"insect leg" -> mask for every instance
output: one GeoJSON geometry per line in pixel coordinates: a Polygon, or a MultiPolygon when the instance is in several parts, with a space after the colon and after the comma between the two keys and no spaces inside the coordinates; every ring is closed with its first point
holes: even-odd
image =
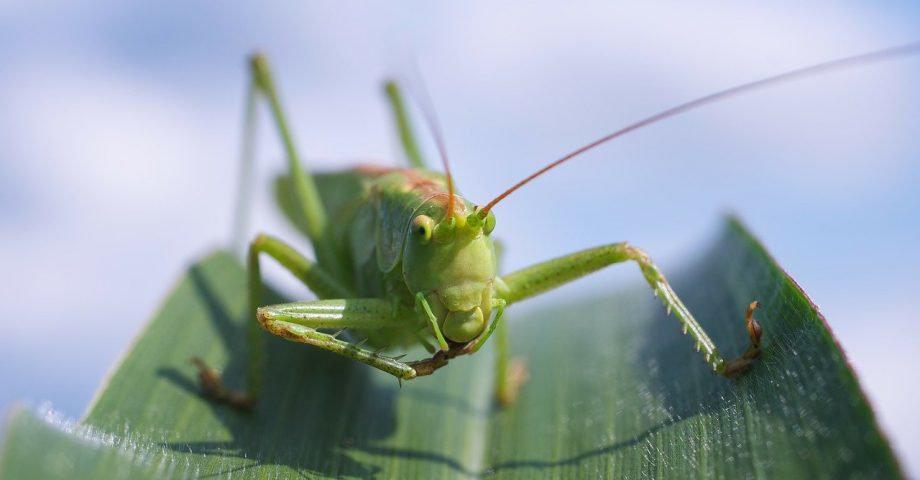
{"type": "Polygon", "coordinates": [[[492,321],[486,331],[473,341],[470,347],[470,352],[473,353],[477,352],[485,343],[496,330],[499,325],[503,324],[502,319],[506,305],[505,301],[501,299],[495,299],[493,306],[497,311],[495,318],[492,321]]]}
{"type": "Polygon", "coordinates": [[[497,353],[495,370],[495,389],[498,402],[503,405],[508,405],[514,402],[522,385],[527,381],[528,373],[525,361],[521,358],[510,359],[510,346],[508,338],[508,331],[507,322],[502,322],[497,325],[494,335],[497,353]]]}
{"type": "MultiPolygon", "coordinates": [[[[319,267],[308,260],[291,247],[280,240],[262,233],[251,242],[248,255],[248,288],[249,292],[248,305],[249,318],[254,320],[259,306],[262,287],[259,258],[260,253],[268,254],[298,278],[320,298],[341,298],[354,296],[352,292],[342,286],[333,278],[319,267]]],[[[192,360],[199,367],[199,377],[204,391],[211,397],[240,408],[248,408],[260,394],[262,383],[262,342],[259,323],[250,320],[247,324],[248,361],[247,387],[245,392],[226,389],[222,384],[219,373],[197,358],[192,360]]]]}
{"type": "Polygon", "coordinates": [[[495,386],[498,401],[505,406],[514,402],[520,387],[526,379],[527,373],[523,360],[517,359],[509,363],[510,348],[508,338],[506,322],[502,321],[506,304],[503,299],[495,299],[493,306],[498,312],[486,331],[471,343],[468,347],[469,353],[476,353],[494,333],[497,352],[495,368],[496,369],[495,386]]]}
{"type": "Polygon", "coordinates": [[[650,286],[669,312],[675,314],[685,333],[689,333],[694,340],[697,349],[716,372],[726,376],[733,376],[745,370],[759,354],[762,329],[752,316],[758,302],[752,302],[748,308],[745,320],[751,344],[743,355],[731,361],[724,360],[710,338],[675,293],[663,275],[645,252],[625,243],[619,243],[585,250],[544,262],[515,272],[503,278],[506,288],[498,293],[510,304],[538,294],[594,272],[609,265],[626,261],[635,261],[650,286]]]}
{"type": "Polygon", "coordinates": [[[379,299],[339,299],[337,300],[323,300],[275,305],[259,308],[257,316],[259,324],[269,332],[291,341],[313,345],[339,354],[377,368],[402,380],[408,380],[416,377],[416,370],[408,364],[378,354],[373,351],[339,339],[332,335],[317,331],[316,328],[359,328],[363,329],[384,328],[398,326],[392,311],[393,303],[379,299]]]}
{"type": "Polygon", "coordinates": [[[287,123],[266,57],[256,54],[251,57],[250,63],[252,87],[256,93],[262,94],[267,101],[286,153],[296,205],[303,215],[307,233],[315,250],[318,263],[336,271],[331,272],[341,279],[340,270],[344,269],[336,253],[335,246],[326,236],[328,222],[325,209],[313,176],[303,169],[287,123]]]}
{"type": "Polygon", "coordinates": [[[345,287],[321,267],[309,260],[283,241],[267,234],[259,234],[250,244],[248,259],[248,266],[250,286],[250,294],[255,296],[251,300],[250,309],[255,317],[255,310],[259,305],[259,295],[261,287],[261,276],[258,255],[262,253],[268,254],[299,279],[313,292],[321,299],[354,297],[355,293],[345,287]]]}
{"type": "Polygon", "coordinates": [[[442,351],[447,351],[449,347],[438,325],[437,319],[432,312],[428,303],[423,293],[420,292],[415,295],[416,303],[416,309],[422,311],[428,319],[431,329],[435,336],[442,351]]]}
{"type": "Polygon", "coordinates": [[[254,157],[254,148],[257,122],[257,91],[253,81],[247,86],[243,130],[243,139],[241,147],[241,162],[232,236],[234,251],[242,255],[246,240],[248,220],[251,209],[251,197],[254,157]]]}
{"type": "Polygon", "coordinates": [[[398,86],[394,81],[390,80],[385,83],[385,92],[389,100],[400,138],[405,154],[412,168],[423,169],[428,169],[421,155],[413,134],[409,119],[402,100],[402,96],[398,86]]]}

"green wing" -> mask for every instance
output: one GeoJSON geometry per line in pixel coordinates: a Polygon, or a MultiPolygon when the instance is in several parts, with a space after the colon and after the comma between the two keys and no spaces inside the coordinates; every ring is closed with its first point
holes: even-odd
{"type": "Polygon", "coordinates": [[[376,181],[372,196],[377,215],[376,230],[376,242],[378,266],[383,273],[389,273],[399,264],[408,229],[409,224],[416,209],[423,204],[426,199],[413,190],[405,190],[405,176],[398,174],[390,174],[381,177],[376,181]]]}
{"type": "MultiPolygon", "coordinates": [[[[336,277],[342,284],[352,286],[354,282],[349,249],[349,235],[351,225],[360,206],[366,202],[367,187],[366,186],[367,178],[353,171],[343,171],[341,172],[313,174],[324,209],[329,220],[327,228],[322,234],[323,240],[331,244],[339,264],[331,268],[327,265],[322,265],[330,271],[342,272],[336,277]]],[[[274,190],[277,203],[286,219],[307,237],[305,223],[298,207],[294,200],[294,195],[289,175],[279,175],[274,182],[274,190]]]]}
{"type": "MultiPolygon", "coordinates": [[[[328,173],[312,173],[325,209],[327,216],[330,220],[331,228],[335,229],[336,220],[341,216],[348,204],[363,197],[365,190],[366,178],[352,171],[344,171],[328,173]]],[[[306,231],[303,219],[294,201],[294,196],[289,175],[283,174],[276,177],[274,181],[274,192],[276,201],[285,217],[300,231],[306,235],[306,231]]]]}
{"type": "MultiPolygon", "coordinates": [[[[405,191],[405,177],[397,173],[384,175],[371,179],[354,171],[313,174],[328,217],[330,232],[338,249],[343,250],[353,239],[348,239],[348,228],[353,220],[362,224],[361,231],[367,232],[367,238],[363,239],[368,247],[376,245],[378,267],[384,272],[391,272],[400,261],[407,228],[413,213],[425,200],[412,191],[405,191]],[[374,186],[369,190],[368,183],[372,181],[374,186]]],[[[283,174],[275,178],[274,185],[276,200],[284,215],[297,229],[306,235],[306,228],[295,203],[289,175],[283,174]]]]}
{"type": "MultiPolygon", "coordinates": [[[[376,246],[378,266],[383,274],[392,271],[400,262],[409,223],[415,211],[424,204],[427,197],[412,189],[406,189],[406,176],[398,171],[382,175],[370,177],[355,171],[313,174],[328,217],[330,232],[334,243],[342,254],[349,243],[348,230],[353,221],[368,223],[374,217],[373,242],[376,246]],[[368,203],[373,207],[372,212],[368,210],[368,203]]],[[[274,186],[276,200],[284,215],[295,227],[306,235],[305,227],[295,202],[288,175],[280,175],[275,179],[274,186]]],[[[441,181],[443,177],[435,172],[422,172],[418,174],[441,181]]],[[[370,244],[372,239],[368,236],[365,240],[370,244]]]]}

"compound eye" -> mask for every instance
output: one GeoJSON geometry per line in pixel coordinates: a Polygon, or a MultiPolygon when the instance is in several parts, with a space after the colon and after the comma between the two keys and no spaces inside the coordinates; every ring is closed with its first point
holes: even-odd
{"type": "Polygon", "coordinates": [[[495,227],[496,221],[494,214],[490,211],[484,221],[483,227],[483,231],[485,235],[489,235],[493,231],[495,227]]]}
{"type": "Polygon", "coordinates": [[[422,244],[427,244],[430,240],[434,229],[435,223],[433,219],[426,215],[419,215],[412,220],[412,229],[413,235],[417,237],[422,244]]]}

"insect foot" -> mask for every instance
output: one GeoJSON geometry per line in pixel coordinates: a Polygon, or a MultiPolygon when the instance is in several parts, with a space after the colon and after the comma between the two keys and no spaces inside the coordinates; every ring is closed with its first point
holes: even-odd
{"type": "Polygon", "coordinates": [[[223,403],[240,410],[250,410],[254,403],[254,398],[243,392],[225,389],[222,385],[220,374],[217,370],[209,367],[205,364],[203,360],[197,357],[192,357],[191,362],[197,366],[199,379],[204,395],[216,402],[223,403]]]}
{"type": "Polygon", "coordinates": [[[521,358],[514,358],[507,367],[507,374],[505,383],[497,385],[497,398],[500,405],[507,406],[514,403],[517,398],[521,388],[528,378],[529,374],[525,361],[521,358]]]}
{"type": "Polygon", "coordinates": [[[415,376],[425,376],[433,374],[435,371],[447,365],[450,360],[459,356],[467,355],[473,353],[471,348],[475,342],[467,343],[452,343],[448,350],[437,351],[431,358],[407,363],[415,372],[415,376]]]}
{"type": "Polygon", "coordinates": [[[750,364],[759,356],[761,351],[760,342],[763,331],[760,325],[753,316],[755,309],[759,307],[759,301],[752,301],[748,307],[745,318],[746,327],[750,338],[750,344],[747,350],[738,358],[725,363],[721,369],[720,373],[725,376],[731,378],[735,377],[749,368],[750,364]]]}

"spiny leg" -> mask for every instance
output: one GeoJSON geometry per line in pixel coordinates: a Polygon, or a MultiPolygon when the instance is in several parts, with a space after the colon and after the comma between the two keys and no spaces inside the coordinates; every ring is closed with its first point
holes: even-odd
{"type": "MultiPolygon", "coordinates": [[[[258,309],[257,317],[264,330],[288,340],[315,346],[347,357],[377,368],[402,380],[409,380],[416,376],[416,370],[410,365],[354,344],[338,339],[336,335],[317,331],[318,328],[344,329],[349,328],[371,329],[382,328],[397,328],[401,325],[393,311],[393,303],[385,300],[377,299],[338,299],[307,302],[299,302],[262,307],[258,309]]],[[[412,315],[411,311],[400,313],[412,315]]]]}
{"type": "Polygon", "coordinates": [[[262,347],[261,330],[256,320],[257,309],[260,305],[262,287],[259,257],[261,253],[267,254],[298,278],[320,298],[341,298],[354,296],[352,292],[342,286],[327,273],[301,255],[291,247],[280,240],[261,233],[250,244],[247,260],[248,266],[248,289],[249,290],[247,324],[248,364],[246,392],[231,390],[223,387],[219,372],[209,367],[199,358],[192,359],[199,369],[199,378],[205,393],[216,400],[240,408],[249,408],[261,392],[262,382],[262,347]]]}
{"type": "Polygon", "coordinates": [[[393,312],[395,303],[379,299],[342,299],[290,303],[259,308],[257,316],[260,324],[268,331],[285,339],[316,346],[361,362],[390,374],[400,380],[410,380],[418,376],[429,375],[446,365],[450,359],[470,353],[462,343],[446,351],[437,351],[431,358],[407,363],[398,361],[403,357],[388,357],[362,347],[361,342],[354,344],[337,339],[337,334],[328,334],[315,330],[319,328],[330,328],[341,329],[355,327],[363,329],[404,327],[398,318],[416,314],[411,310],[399,307],[400,311],[393,312]]]}
{"type": "Polygon", "coordinates": [[[389,100],[400,138],[405,154],[412,168],[423,169],[427,168],[414,137],[407,113],[402,100],[402,96],[397,84],[391,80],[385,83],[385,92],[389,100]]]}
{"type": "Polygon", "coordinates": [[[757,302],[750,303],[745,320],[751,344],[743,355],[731,361],[724,360],[710,338],[671,288],[665,277],[653,263],[646,253],[625,243],[619,243],[585,250],[544,262],[515,272],[503,278],[505,286],[498,293],[510,304],[554,288],[613,264],[631,260],[637,262],[643,275],[655,294],[659,297],[669,313],[674,313],[681,324],[683,331],[694,339],[696,348],[717,373],[731,377],[745,370],[760,353],[761,328],[753,317],[753,311],[757,306],[757,302]]]}

